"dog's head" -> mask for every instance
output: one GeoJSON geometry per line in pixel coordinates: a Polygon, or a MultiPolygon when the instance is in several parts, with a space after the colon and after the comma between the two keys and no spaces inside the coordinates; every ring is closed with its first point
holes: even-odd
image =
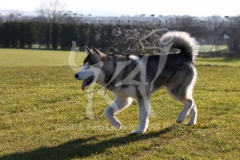
{"type": "Polygon", "coordinates": [[[89,48],[85,46],[85,52],[87,53],[87,57],[84,59],[83,66],[81,70],[75,74],[75,78],[78,80],[83,80],[82,87],[83,92],[85,88],[85,87],[90,85],[97,81],[99,81],[101,82],[104,76],[101,76],[102,72],[103,62],[102,63],[102,58],[104,54],[99,51],[95,48],[93,46],[90,50],[89,48]]]}

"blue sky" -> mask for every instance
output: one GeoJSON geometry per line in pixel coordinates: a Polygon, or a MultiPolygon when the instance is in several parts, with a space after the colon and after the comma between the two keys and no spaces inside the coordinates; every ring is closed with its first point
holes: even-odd
{"type": "MultiPolygon", "coordinates": [[[[110,0],[58,0],[62,3],[65,3],[67,7],[66,10],[71,10],[78,13],[86,13],[94,15],[103,14],[109,13],[113,15],[135,15],[144,14],[148,15],[152,14],[161,15],[180,15],[203,16],[209,16],[214,15],[227,16],[225,15],[232,16],[239,15],[240,13],[239,3],[235,0],[221,1],[215,2],[217,1],[203,0],[199,1],[189,0],[169,0],[165,1],[155,0],[136,1],[126,0],[114,0],[116,1],[110,0]]],[[[0,10],[28,11],[35,11],[37,7],[43,0],[0,0],[0,10]]]]}

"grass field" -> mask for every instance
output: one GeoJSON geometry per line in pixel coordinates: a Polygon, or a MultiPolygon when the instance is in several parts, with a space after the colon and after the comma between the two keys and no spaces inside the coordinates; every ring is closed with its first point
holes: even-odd
{"type": "Polygon", "coordinates": [[[0,61],[1,59],[0,65],[3,66],[59,66],[68,65],[68,57],[69,51],[59,51],[39,50],[33,50],[15,49],[0,49],[0,61]]]}
{"type": "MultiPolygon", "coordinates": [[[[69,64],[68,60],[69,52],[70,51],[59,51],[39,50],[33,50],[13,49],[0,49],[0,66],[65,66],[69,64]]],[[[198,65],[202,65],[227,66],[240,66],[240,59],[235,59],[215,58],[197,58],[195,64],[198,65]]],[[[86,54],[82,52],[76,52],[76,59],[79,63],[80,64],[82,63],[82,59],[84,58],[86,54]]]]}
{"type": "Polygon", "coordinates": [[[199,49],[199,52],[209,52],[214,51],[227,50],[228,48],[228,46],[224,45],[217,45],[219,46],[211,45],[201,45],[199,49]]]}
{"type": "Polygon", "coordinates": [[[197,58],[195,63],[196,65],[215,66],[231,66],[236,67],[238,66],[239,68],[240,64],[240,59],[234,59],[218,58],[197,58]]]}
{"type": "MultiPolygon", "coordinates": [[[[26,57],[18,56],[25,60],[13,65],[8,65],[3,61],[4,57],[1,49],[0,52],[0,83],[0,159],[85,159],[204,159],[239,159],[240,155],[240,80],[240,76],[239,67],[222,66],[197,66],[198,74],[198,78],[194,93],[194,98],[199,110],[198,124],[194,126],[176,125],[175,120],[182,107],[180,103],[176,102],[170,98],[164,90],[161,90],[152,96],[151,100],[153,111],[150,117],[150,123],[149,128],[146,133],[133,136],[128,133],[137,127],[138,119],[136,118],[138,115],[136,101],[127,109],[117,115],[122,124],[122,130],[119,131],[113,128],[103,114],[104,109],[108,106],[109,102],[113,97],[109,91],[105,97],[100,86],[94,84],[94,89],[87,88],[85,92],[81,92],[81,82],[75,80],[73,76],[74,72],[67,64],[68,52],[60,52],[56,53],[58,58],[62,56],[65,58],[58,60],[53,60],[56,66],[51,66],[46,59],[40,61],[38,66],[29,65],[42,58],[35,55],[32,59],[30,58],[25,62],[26,57]],[[89,103],[93,112],[93,116],[89,116],[89,103]]],[[[46,58],[50,59],[56,56],[46,51],[46,58]]],[[[14,59],[19,52],[15,52],[13,55],[14,59]]]]}

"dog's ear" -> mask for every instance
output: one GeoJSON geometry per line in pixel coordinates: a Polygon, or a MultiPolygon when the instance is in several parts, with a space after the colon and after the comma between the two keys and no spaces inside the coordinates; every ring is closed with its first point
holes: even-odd
{"type": "Polygon", "coordinates": [[[85,51],[87,54],[88,55],[92,54],[91,50],[86,46],[84,47],[85,49],[85,51]]]}
{"type": "Polygon", "coordinates": [[[94,57],[95,58],[99,60],[101,60],[102,56],[102,53],[94,47],[91,47],[91,50],[94,57]]]}

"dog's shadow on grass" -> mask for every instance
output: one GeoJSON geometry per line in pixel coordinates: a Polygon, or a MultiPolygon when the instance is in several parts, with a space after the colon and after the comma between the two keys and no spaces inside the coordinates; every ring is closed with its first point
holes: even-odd
{"type": "Polygon", "coordinates": [[[111,147],[129,144],[131,142],[139,141],[144,140],[150,139],[156,137],[158,137],[169,132],[171,131],[174,126],[174,125],[163,129],[157,132],[146,133],[137,135],[128,135],[101,141],[96,143],[89,143],[87,142],[93,141],[98,138],[94,136],[89,138],[83,139],[78,139],[61,144],[57,146],[51,147],[46,147],[26,152],[20,153],[15,153],[8,155],[0,157],[0,160],[5,159],[7,160],[12,159],[39,159],[37,160],[46,159],[56,159],[60,160],[63,159],[82,158],[86,158],[92,155],[96,154],[100,154],[102,153],[107,149],[111,147]]]}

